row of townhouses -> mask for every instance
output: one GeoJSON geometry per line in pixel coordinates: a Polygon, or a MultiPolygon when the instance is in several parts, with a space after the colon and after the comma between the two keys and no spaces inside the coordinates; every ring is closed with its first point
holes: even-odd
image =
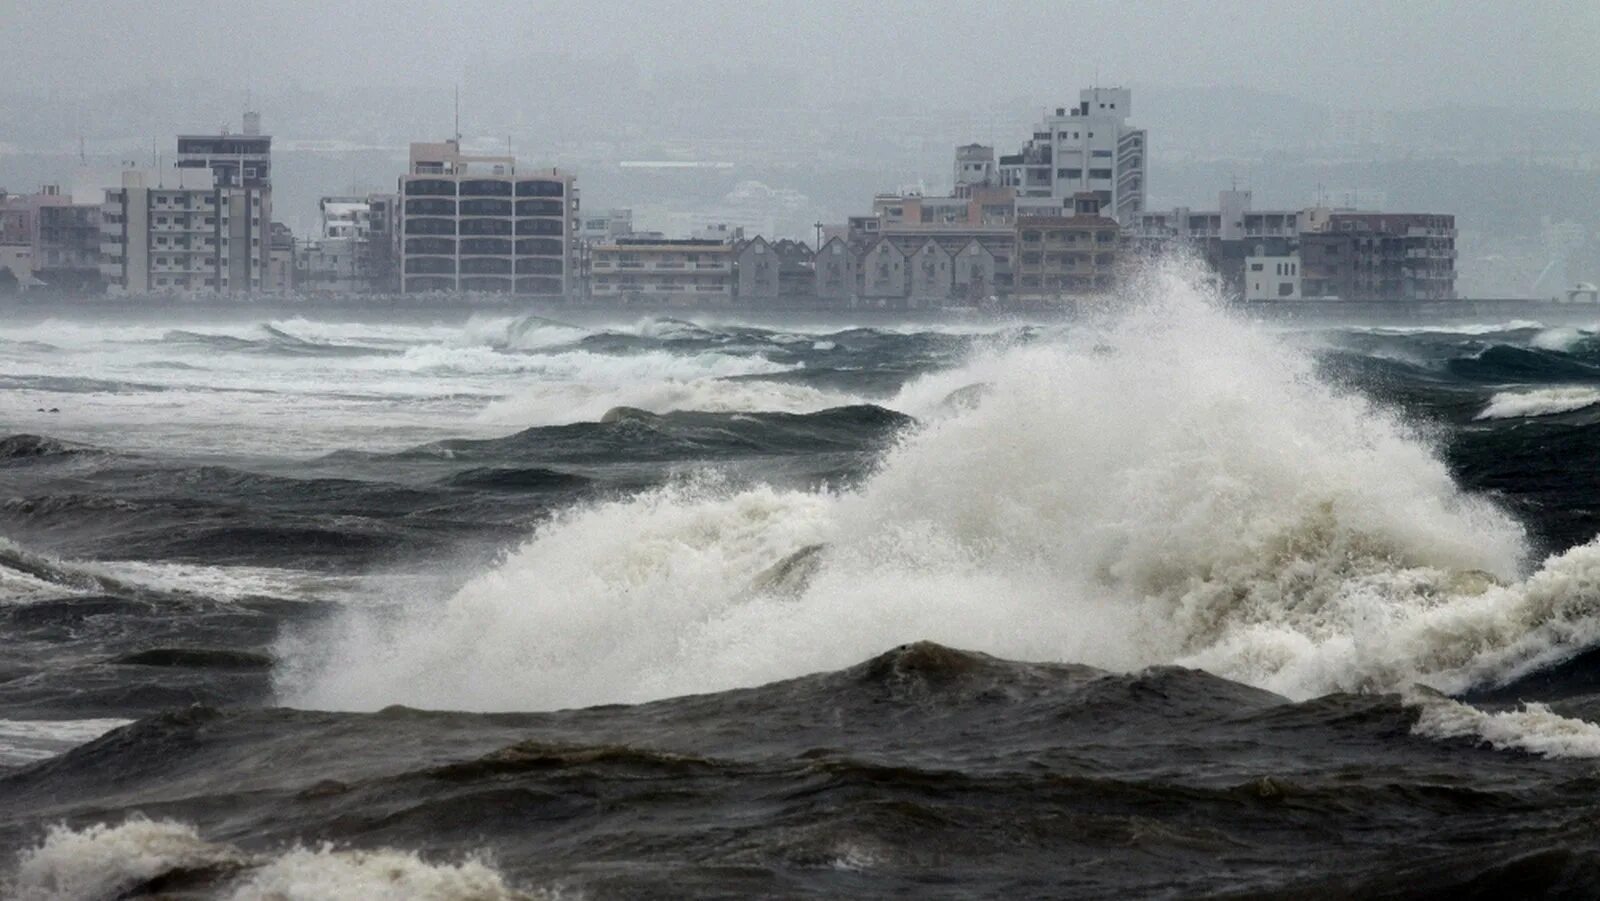
{"type": "Polygon", "coordinates": [[[1455,223],[1449,214],[1371,212],[1327,206],[1255,211],[1249,191],[1222,191],[1215,210],[1146,208],[1147,132],[1130,124],[1132,97],[1127,88],[1081,90],[1077,104],[1044,114],[1015,154],[977,143],[956,147],[949,194],[903,191],[876,195],[868,212],[817,228],[813,243],[710,225],[682,239],[635,229],[628,209],[585,214],[572,173],[520,166],[514,157],[467,154],[458,139],[413,144],[392,192],[321,198],[317,232],[299,240],[273,219],[271,137],[260,133],[260,117],[248,112],[240,134],[178,136],[176,166],[163,170],[127,170],[98,204],[75,204],[53,187],[24,197],[0,194],[0,290],[8,273],[24,288],[133,294],[294,292],[307,295],[404,294],[484,300],[522,298],[603,305],[921,307],[1053,303],[1113,293],[1131,261],[1177,251],[1205,260],[1223,290],[1248,301],[1446,299],[1455,297],[1455,223]]]}

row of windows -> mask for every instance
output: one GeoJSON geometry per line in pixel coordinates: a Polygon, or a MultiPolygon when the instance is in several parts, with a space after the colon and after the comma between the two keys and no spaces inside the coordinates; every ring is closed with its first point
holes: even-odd
{"type": "Polygon", "coordinates": [[[518,259],[513,266],[512,260],[493,257],[473,257],[461,259],[458,268],[455,260],[447,257],[425,257],[408,257],[405,262],[405,272],[409,274],[451,274],[458,271],[463,274],[540,275],[560,275],[564,270],[563,261],[544,258],[518,259]]]}
{"type": "Polygon", "coordinates": [[[486,179],[456,181],[448,179],[416,179],[404,183],[405,194],[409,196],[432,196],[445,197],[466,196],[509,197],[562,197],[565,193],[564,182],[545,180],[526,180],[513,183],[509,181],[486,179]]]}
{"type": "MultiPolygon", "coordinates": [[[[467,238],[459,241],[459,253],[464,254],[478,254],[559,256],[563,254],[563,242],[557,239],[543,238],[534,238],[515,240],[496,238],[467,238]]],[[[458,245],[452,238],[431,237],[408,237],[405,243],[406,253],[455,255],[458,245]]]]}
{"type": "Polygon", "coordinates": [[[419,198],[407,200],[404,211],[408,214],[435,215],[455,215],[458,209],[461,215],[512,216],[514,211],[516,216],[562,216],[564,212],[563,203],[557,200],[523,200],[517,201],[490,199],[471,199],[459,201],[459,206],[455,201],[435,198],[419,198]]]}
{"type": "Polygon", "coordinates": [[[539,235],[558,236],[563,234],[563,221],[556,219],[519,219],[513,224],[512,220],[495,218],[475,219],[463,219],[458,223],[448,219],[406,219],[404,230],[405,235],[539,235]]]}

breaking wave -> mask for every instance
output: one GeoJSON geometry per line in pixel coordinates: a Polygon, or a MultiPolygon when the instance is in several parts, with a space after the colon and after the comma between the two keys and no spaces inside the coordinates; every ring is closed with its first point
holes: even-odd
{"type": "Polygon", "coordinates": [[[503,901],[557,898],[549,892],[528,893],[514,890],[494,868],[478,859],[454,863],[429,863],[410,852],[386,850],[340,850],[327,845],[316,849],[297,848],[275,855],[255,855],[228,844],[205,841],[192,825],[135,818],[116,825],[97,824],[78,830],[53,826],[40,844],[21,853],[5,896],[20,901],[96,901],[107,898],[144,897],[152,893],[201,889],[235,901],[327,901],[383,899],[431,901],[503,901]]]}
{"type": "Polygon", "coordinates": [[[1431,446],[1396,415],[1322,381],[1310,356],[1218,310],[1182,270],[1153,275],[1140,301],[1058,338],[990,351],[936,386],[987,386],[903,438],[860,489],[842,492],[735,490],[709,478],[574,509],[542,525],[528,543],[440,606],[420,603],[394,620],[358,613],[328,633],[287,643],[278,689],[290,704],[367,710],[393,703],[482,710],[555,708],[725,689],[849,665],[893,644],[925,639],[1018,659],[1071,661],[1124,671],[1167,662],[1190,665],[1298,699],[1336,691],[1397,691],[1417,682],[1448,693],[1508,681],[1600,640],[1600,545],[1583,545],[1531,568],[1523,527],[1493,504],[1461,491],[1431,446]]]}
{"type": "Polygon", "coordinates": [[[1574,386],[1497,393],[1477,416],[1478,420],[1518,418],[1553,415],[1579,410],[1600,403],[1600,389],[1574,386]]]}

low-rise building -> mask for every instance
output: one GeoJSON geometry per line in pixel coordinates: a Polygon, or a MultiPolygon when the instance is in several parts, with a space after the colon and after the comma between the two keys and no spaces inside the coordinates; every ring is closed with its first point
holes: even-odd
{"type": "Polygon", "coordinates": [[[1045,217],[1022,216],[1017,219],[1016,230],[1015,296],[1021,302],[1056,302],[1110,293],[1116,285],[1121,239],[1117,221],[1100,215],[1098,198],[1093,195],[1078,195],[1073,216],[1045,217]]]}
{"type": "Polygon", "coordinates": [[[1301,298],[1301,286],[1300,263],[1298,254],[1250,256],[1244,259],[1243,296],[1246,301],[1264,301],[1297,300],[1301,298]]]}
{"type": "Polygon", "coordinates": [[[857,294],[862,301],[877,306],[899,306],[907,295],[908,278],[906,254],[894,242],[879,236],[861,256],[858,267],[860,282],[857,294]]]}
{"type": "Polygon", "coordinates": [[[781,261],[770,243],[758,236],[739,245],[736,255],[737,285],[737,297],[742,304],[764,306],[776,305],[781,295],[780,279],[781,261]]]}
{"type": "Polygon", "coordinates": [[[857,291],[857,260],[846,239],[836,235],[823,243],[813,257],[814,294],[818,303],[831,306],[845,306],[854,302],[857,291]]]}
{"type": "Polygon", "coordinates": [[[736,293],[735,246],[729,242],[717,240],[648,238],[633,237],[592,247],[590,298],[598,304],[691,306],[696,305],[732,305],[736,293]]]}

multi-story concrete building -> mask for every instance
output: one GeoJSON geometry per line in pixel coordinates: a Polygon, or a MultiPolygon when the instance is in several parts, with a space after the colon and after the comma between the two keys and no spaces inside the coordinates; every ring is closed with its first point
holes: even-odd
{"type": "Polygon", "coordinates": [[[364,196],[328,196],[319,200],[320,223],[317,236],[300,243],[295,254],[297,288],[303,291],[334,294],[383,293],[394,289],[395,264],[394,233],[396,197],[389,194],[372,194],[364,196]]]}
{"type": "Polygon", "coordinates": [[[596,303],[687,306],[692,305],[732,305],[736,293],[735,246],[728,241],[712,240],[629,237],[618,239],[615,243],[595,245],[589,250],[592,254],[590,296],[596,303]]]}
{"type": "Polygon", "coordinates": [[[486,292],[566,298],[576,281],[575,235],[580,207],[574,176],[553,168],[519,173],[514,157],[466,155],[456,139],[438,143],[412,143],[409,172],[400,178],[401,292],[486,292]]]}
{"type": "Polygon", "coordinates": [[[1035,125],[1031,140],[1017,153],[999,158],[1000,184],[1016,190],[1019,215],[1070,217],[1074,195],[1089,191],[1097,197],[1105,215],[1127,224],[1145,207],[1146,131],[1127,125],[1131,109],[1131,91],[1124,88],[1095,88],[1081,90],[1078,105],[1059,108],[1035,125]]]}
{"type": "Polygon", "coordinates": [[[108,188],[101,210],[101,275],[112,290],[123,293],[188,291],[207,292],[251,292],[270,287],[271,231],[266,192],[255,188],[219,186],[210,168],[184,167],[161,171],[125,170],[120,188],[108,188]]]}
{"type": "Polygon", "coordinates": [[[958,189],[964,186],[989,186],[998,184],[999,176],[993,147],[975,143],[956,147],[953,175],[953,185],[958,189]]]}
{"type": "Polygon", "coordinates": [[[100,271],[101,219],[102,211],[99,204],[46,205],[38,210],[37,230],[33,256],[33,277],[51,290],[97,293],[103,289],[100,271]]]}
{"type": "Polygon", "coordinates": [[[0,258],[20,283],[30,288],[69,291],[93,291],[99,288],[99,204],[77,204],[56,185],[47,185],[33,194],[15,195],[0,191],[0,258]]]}
{"type": "Polygon", "coordinates": [[[258,113],[248,112],[244,114],[243,134],[183,135],[178,136],[178,155],[176,165],[180,168],[206,169],[214,173],[216,186],[223,187],[271,188],[271,137],[260,134],[260,118],[258,113]]]}
{"type": "Polygon", "coordinates": [[[1452,215],[1431,214],[1338,212],[1331,212],[1317,228],[1299,235],[1299,252],[1302,262],[1302,294],[1308,298],[1335,298],[1345,300],[1436,300],[1455,299],[1455,223],[1452,215]]]}
{"type": "Polygon", "coordinates": [[[1019,217],[1016,226],[1015,296],[1020,300],[1049,302],[1108,293],[1115,287],[1121,238],[1116,221],[1099,214],[1098,194],[1084,193],[1075,198],[1071,216],[1019,217]]]}
{"type": "Polygon", "coordinates": [[[242,267],[246,257],[236,243],[230,256],[240,262],[241,270],[229,277],[230,291],[277,290],[280,286],[274,283],[276,270],[270,265],[271,249],[270,226],[273,217],[272,190],[271,136],[261,134],[259,113],[245,112],[242,133],[178,135],[176,168],[186,171],[209,171],[213,177],[213,187],[227,192],[231,202],[251,210],[250,215],[230,216],[233,221],[247,223],[257,219],[268,227],[249,232],[244,239],[249,248],[250,272],[247,276],[242,267]]]}

